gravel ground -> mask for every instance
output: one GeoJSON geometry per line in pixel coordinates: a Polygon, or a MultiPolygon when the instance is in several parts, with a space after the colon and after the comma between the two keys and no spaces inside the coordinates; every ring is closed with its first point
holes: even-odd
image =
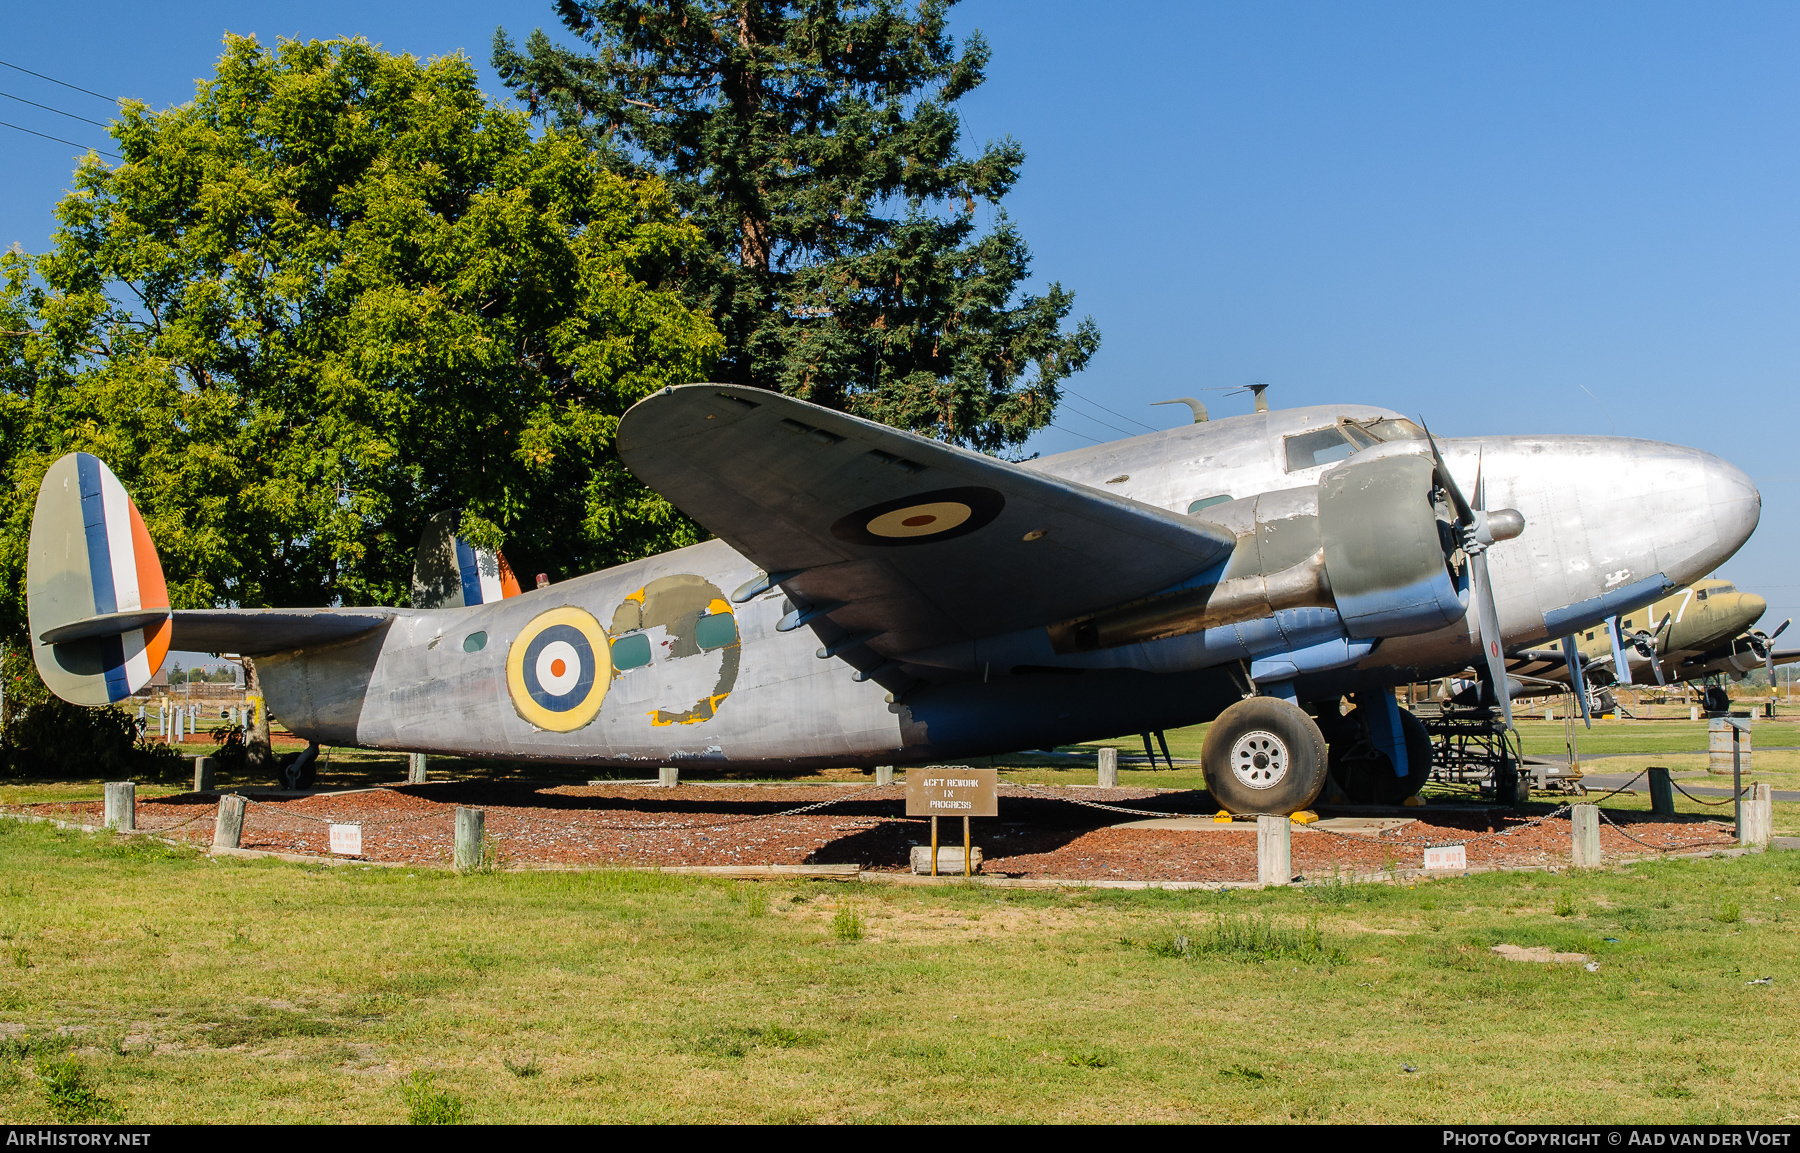
{"type": "MultiPolygon", "coordinates": [[[[326,854],[329,822],[361,823],[365,860],[441,864],[451,857],[455,806],[481,806],[502,865],[693,865],[855,863],[877,871],[905,871],[910,845],[930,842],[927,821],[903,817],[902,786],[719,787],[549,786],[465,782],[393,788],[333,796],[282,797],[250,793],[243,848],[326,854]],[[837,798],[828,808],[792,815],[773,814],[837,798]]],[[[975,839],[987,857],[986,874],[1033,878],[1243,881],[1256,879],[1254,824],[1222,832],[1110,828],[1139,818],[1068,803],[1070,797],[1174,814],[1206,812],[1203,795],[1189,791],[1004,788],[1001,818],[975,821],[975,839]]],[[[1569,825],[1560,817],[1533,826],[1529,815],[1426,809],[1412,823],[1379,838],[1336,836],[1296,826],[1292,852],[1297,871],[1312,877],[1421,865],[1424,844],[1465,841],[1470,865],[1555,865],[1569,860],[1569,825]]],[[[1696,818],[1660,819],[1612,811],[1609,816],[1645,846],[1603,821],[1602,849],[1610,858],[1728,846],[1734,843],[1727,823],[1696,818]]],[[[138,826],[202,844],[210,843],[217,800],[190,793],[138,800],[138,826]]],[[[103,806],[97,803],[32,806],[23,811],[98,824],[103,806]]],[[[960,829],[946,821],[944,841],[960,843],[960,829]]]]}

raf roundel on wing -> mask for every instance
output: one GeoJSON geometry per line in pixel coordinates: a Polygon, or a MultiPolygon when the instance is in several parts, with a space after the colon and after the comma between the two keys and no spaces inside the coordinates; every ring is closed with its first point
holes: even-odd
{"type": "Polygon", "coordinates": [[[982,487],[965,487],[923,493],[863,508],[839,519],[830,528],[836,538],[851,543],[888,547],[920,544],[968,535],[992,522],[1005,507],[1005,497],[996,490],[982,487]]]}

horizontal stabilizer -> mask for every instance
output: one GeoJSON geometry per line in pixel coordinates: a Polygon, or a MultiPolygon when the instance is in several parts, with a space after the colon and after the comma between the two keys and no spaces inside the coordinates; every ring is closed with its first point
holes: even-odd
{"type": "Polygon", "coordinates": [[[402,610],[372,608],[258,609],[225,609],[176,610],[174,614],[174,646],[177,650],[252,656],[321,645],[352,637],[383,626],[400,614],[402,610]]]}
{"type": "Polygon", "coordinates": [[[784,396],[741,386],[691,385],[664,390],[634,405],[621,420],[618,432],[620,455],[637,476],[770,574],[792,597],[827,608],[826,633],[868,634],[867,648],[885,657],[1061,621],[1169,587],[1222,561],[1236,545],[1234,534],[1218,526],[784,396]]]}
{"type": "Polygon", "coordinates": [[[128,611],[90,617],[47,630],[39,639],[45,643],[58,644],[99,637],[116,636],[132,630],[158,625],[170,619],[169,609],[161,609],[128,611]]]}

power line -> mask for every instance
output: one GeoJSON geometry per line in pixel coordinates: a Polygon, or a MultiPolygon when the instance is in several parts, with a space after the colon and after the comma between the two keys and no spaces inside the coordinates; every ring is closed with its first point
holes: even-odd
{"type": "Polygon", "coordinates": [[[1078,409],[1071,408],[1070,410],[1074,415],[1078,415],[1092,422],[1128,437],[1138,435],[1104,421],[1078,409]]]}
{"type": "Polygon", "coordinates": [[[123,157],[109,151],[82,144],[59,137],[53,136],[0,120],[0,125],[46,139],[69,145],[73,147],[92,150],[121,161],[123,157]]]}
{"type": "Polygon", "coordinates": [[[86,88],[63,81],[5,61],[0,61],[0,65],[7,67],[98,98],[116,104],[123,103],[116,98],[107,96],[86,88]]]}
{"type": "Polygon", "coordinates": [[[1085,434],[1057,425],[1052,422],[1049,426],[1065,433],[1079,437],[1093,443],[1097,444],[1104,443],[1096,438],[1090,437],[1085,434]]]}
{"type": "Polygon", "coordinates": [[[1159,431],[1156,427],[1135,419],[1111,409],[1078,392],[1072,388],[1067,388],[1063,390],[1074,395],[1102,410],[1120,418],[1139,425],[1152,432],[1159,431]]]}
{"type": "Polygon", "coordinates": [[[108,124],[84,117],[7,93],[0,92],[0,96],[75,119],[103,128],[109,128],[108,124]]]}

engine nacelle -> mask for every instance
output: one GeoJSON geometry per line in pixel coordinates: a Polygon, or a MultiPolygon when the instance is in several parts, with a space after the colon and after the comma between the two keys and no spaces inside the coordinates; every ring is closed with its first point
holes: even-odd
{"type": "Polygon", "coordinates": [[[1318,519],[1324,566],[1334,603],[1350,637],[1363,638],[1427,633],[1462,619],[1469,603],[1465,567],[1461,575],[1450,566],[1456,548],[1455,525],[1441,514],[1434,500],[1435,481],[1433,461],[1417,455],[1398,455],[1366,461],[1352,460],[1324,475],[1318,489],[1318,519]]]}

